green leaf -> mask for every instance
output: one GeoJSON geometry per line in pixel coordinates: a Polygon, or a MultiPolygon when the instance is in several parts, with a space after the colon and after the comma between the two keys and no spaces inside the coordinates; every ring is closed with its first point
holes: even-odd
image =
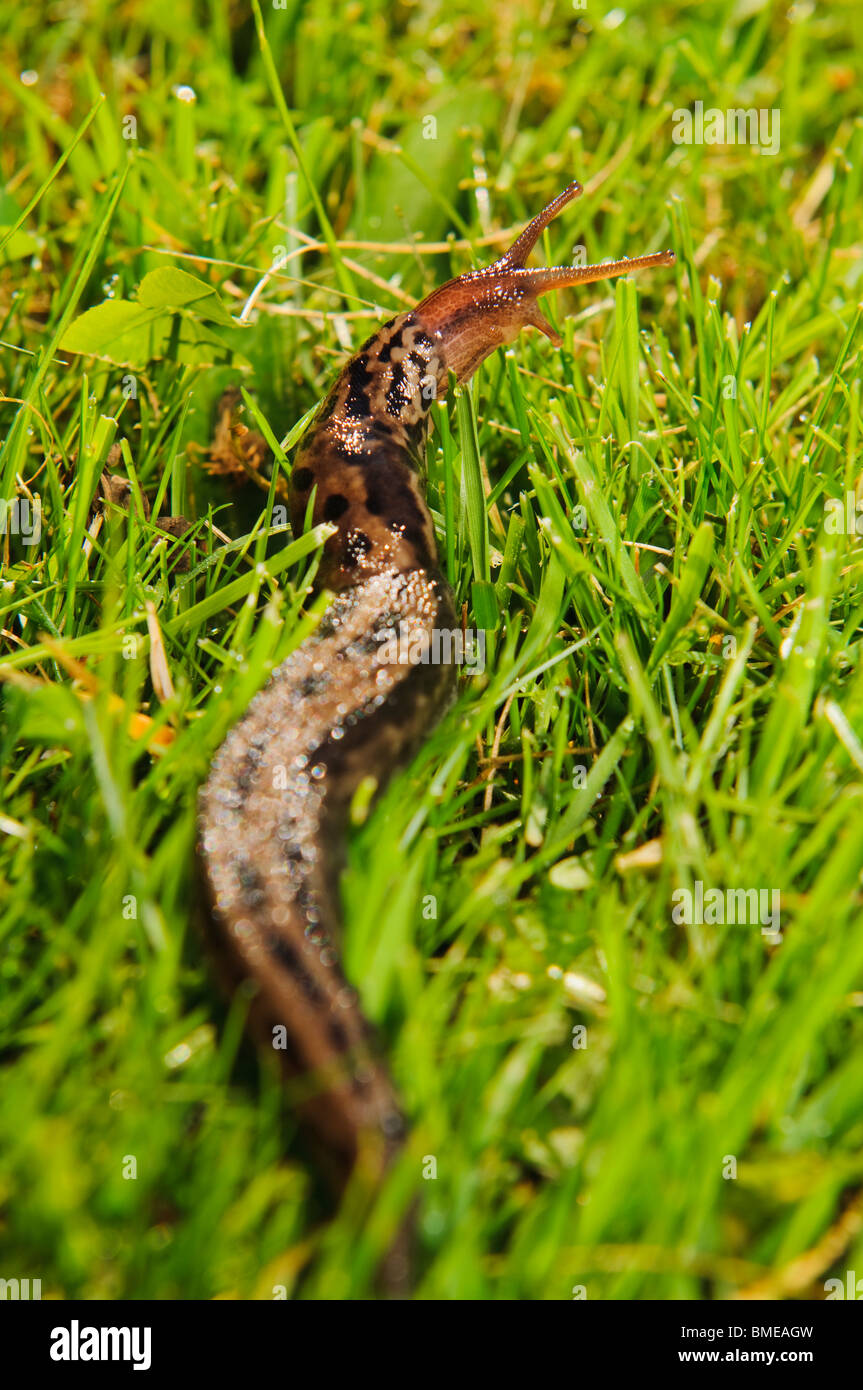
{"type": "Polygon", "coordinates": [[[62,350],[94,356],[115,364],[142,369],[150,362],[163,356],[177,316],[182,317],[176,347],[182,349],[183,361],[200,365],[212,362],[215,355],[225,353],[225,343],[202,326],[201,320],[232,328],[236,325],[215,290],[196,277],[173,267],[164,267],[147,274],[139,286],[136,300],[109,300],[86,311],[75,319],[64,334],[60,344],[62,350]]]}
{"type": "Polygon", "coordinates": [[[161,351],[170,328],[170,316],[141,306],[131,301],[109,300],[84,312],[70,324],[59,345],[62,350],[100,357],[121,365],[141,366],[161,356],[161,351]]]}
{"type": "Polygon", "coordinates": [[[198,278],[176,267],[166,266],[148,273],[141,282],[137,294],[138,303],[150,309],[192,309],[198,318],[227,326],[234,326],[235,321],[214,288],[198,278]]]}

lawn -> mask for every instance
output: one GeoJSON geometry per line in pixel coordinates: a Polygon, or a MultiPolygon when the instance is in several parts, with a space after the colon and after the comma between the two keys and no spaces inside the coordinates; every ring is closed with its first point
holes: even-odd
{"type": "Polygon", "coordinates": [[[824,1299],[826,1281],[863,1268],[863,542],[856,526],[861,444],[859,13],[851,3],[601,4],[327,3],[242,4],[96,0],[9,10],[0,39],[0,1056],[0,1276],[41,1279],[43,1298],[356,1298],[372,1296],[374,1264],[401,1206],[419,1197],[419,1299],[824,1299]],[[489,359],[466,391],[435,407],[426,479],[445,569],[471,627],[487,629],[486,672],[463,678],[457,704],[370,813],[358,806],[343,885],[346,968],[375,1024],[412,1123],[408,1151],[371,1210],[349,1199],[334,1219],[278,1079],[243,1039],[244,1000],[222,1001],[201,945],[194,860],[196,794],[220,741],[272,669],[313,628],[325,605],[310,593],[321,537],[291,538],[281,498],[298,436],[341,362],[377,325],[453,275],[494,259],[519,227],[575,177],[586,191],[547,231],[532,263],[567,264],[675,248],[677,265],[545,300],[564,346],[531,333],[489,359]],[[247,392],[246,420],[275,443],[276,469],[263,489],[207,466],[217,401],[232,384],[247,392]],[[709,112],[761,111],[756,143],[720,139],[709,112]],[[103,501],[98,481],[106,467],[130,482],[128,509],[103,501]],[[194,527],[177,539],[154,527],[157,515],[186,515],[194,527]]]}

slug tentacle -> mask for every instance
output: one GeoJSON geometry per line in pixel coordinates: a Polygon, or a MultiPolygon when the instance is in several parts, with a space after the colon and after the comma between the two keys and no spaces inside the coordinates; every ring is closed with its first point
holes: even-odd
{"type": "Polygon", "coordinates": [[[529,255],[544,230],[565,206],[575,198],[582,194],[583,188],[579,182],[574,180],[554,199],[526,226],[506,252],[488,269],[523,268],[529,255]]]}
{"type": "Polygon", "coordinates": [[[336,595],[321,626],[277,670],[221,747],[200,798],[200,850],[215,942],[230,979],[255,982],[250,1021],[260,1038],[276,1048],[290,1074],[304,1076],[306,1116],[333,1159],[338,1181],[345,1182],[364,1140],[376,1138],[382,1164],[392,1157],[404,1132],[400,1108],[386,1070],[375,1058],[368,1027],[339,965],[337,882],[343,831],[351,798],[362,779],[371,775],[380,787],[412,754],[454,696],[455,666],[435,663],[436,634],[454,635],[453,600],[439,571],[433,522],[423,494],[421,466],[431,402],[447,390],[450,372],[463,382],[494,349],[531,325],[559,341],[536,303],[548,291],[673,261],[670,251],[591,267],[525,268],[525,260],[549,221],[582,190],[574,182],[538,215],[493,266],[457,277],[381,327],[344,367],[302,444],[291,478],[291,510],[295,534],[302,528],[313,495],[312,521],[332,523],[318,579],[336,595]],[[397,631],[401,639],[395,660],[389,638],[397,631]]]}

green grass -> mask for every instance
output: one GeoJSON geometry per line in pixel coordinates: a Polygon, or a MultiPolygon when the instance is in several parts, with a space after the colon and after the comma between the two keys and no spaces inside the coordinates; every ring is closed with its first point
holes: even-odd
{"type": "Polygon", "coordinates": [[[824,1297],[824,1279],[863,1266],[854,1217],[863,1189],[863,719],[861,539],[825,527],[825,501],[856,489],[860,466],[859,216],[863,142],[854,72],[860,58],[854,6],[635,5],[605,17],[600,7],[354,4],[347,15],[320,1],[265,9],[266,62],[245,5],[129,2],[43,16],[34,6],[9,15],[0,53],[0,227],[20,226],[0,253],[0,498],[41,496],[44,527],[35,547],[5,536],[0,597],[2,720],[0,831],[0,1276],[42,1278],[44,1297],[175,1298],[369,1295],[374,1258],[399,1203],[420,1192],[421,1297],[711,1299],[756,1286],[777,1296],[824,1297]],[[193,926],[195,795],[217,745],[271,669],[317,620],[307,594],[318,542],[267,534],[278,498],[207,475],[200,462],[223,386],[240,378],[276,439],[292,441],[349,347],[449,275],[489,260],[516,228],[576,175],[589,191],[549,229],[539,259],[566,262],[581,243],[592,260],[675,246],[678,266],[547,302],[565,346],[530,335],[486,364],[468,393],[437,414],[427,480],[447,572],[473,627],[491,610],[487,676],[464,681],[459,704],[353,837],[344,888],[347,967],[377,1025],[414,1126],[407,1158],[370,1217],[356,1201],[332,1224],[278,1083],[242,1041],[242,1002],[223,1007],[193,926]],[[234,317],[277,256],[289,260],[262,290],[246,328],[227,324],[216,300],[153,311],[124,365],[63,348],[81,313],[107,299],[130,300],[148,272],[175,266],[209,283],[234,317]],[[671,111],[695,103],[782,109],[781,152],[673,143],[671,111]],[[676,924],[672,894],[696,883],[781,891],[781,942],[750,926],[676,924]],[[159,537],[138,503],[92,527],[99,474],[116,443],[136,495],[199,521],[189,575],[171,563],[192,545],[159,537]],[[151,680],[152,633],[160,631],[172,688],[151,680]]]}

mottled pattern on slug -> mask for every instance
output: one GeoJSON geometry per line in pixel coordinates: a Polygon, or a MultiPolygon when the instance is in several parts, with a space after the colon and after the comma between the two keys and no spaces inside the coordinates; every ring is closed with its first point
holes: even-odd
{"type": "Polygon", "coordinates": [[[402,620],[417,639],[432,627],[452,626],[452,614],[442,585],[423,571],[364,573],[360,583],[338,596],[317,632],[279,667],[220,749],[201,798],[201,850],[207,866],[213,910],[222,927],[222,963],[233,978],[251,974],[259,986],[253,1005],[253,1024],[262,1042],[273,1044],[273,1028],[289,1020],[289,1048],[280,1055],[292,1071],[309,1072],[315,1123],[347,1168],[353,1160],[358,1133],[377,1126],[389,1143],[401,1136],[401,1115],[387,1076],[371,1057],[367,1027],[339,965],[336,935],[340,831],[351,795],[370,770],[382,777],[419,742],[445,702],[452,683],[451,667],[387,665],[381,658],[387,634],[402,620]]]}
{"type": "Polygon", "coordinates": [[[420,484],[421,461],[430,405],[447,381],[439,340],[423,328],[415,311],[393,318],[371,337],[347,365],[324,402],[308,441],[300,450],[292,476],[292,517],[295,530],[301,530],[311,489],[316,488],[312,521],[336,523],[339,531],[327,542],[322,581],[336,590],[353,583],[359,558],[372,555],[402,571],[413,566],[435,566],[436,553],[432,523],[420,484]]]}
{"type": "Polygon", "coordinates": [[[301,446],[292,475],[291,510],[295,534],[303,529],[312,496],[311,521],[332,523],[318,580],[337,594],[320,628],[279,668],[222,745],[200,798],[200,851],[217,952],[231,981],[251,980],[256,988],[249,1019],[262,1042],[272,1045],[274,1028],[286,1029],[288,1045],[281,1055],[289,1069],[302,1076],[308,1116],[345,1179],[364,1136],[376,1140],[386,1156],[395,1150],[403,1127],[397,1100],[386,1071],[373,1055],[367,1026],[339,965],[337,879],[347,807],[362,778],[371,775],[380,786],[410,756],[451,700],[456,677],[452,666],[387,664],[384,639],[395,630],[407,631],[409,644],[455,626],[451,595],[438,570],[434,530],[422,489],[421,464],[431,402],[445,391],[450,372],[463,382],[494,349],[531,325],[560,341],[537,307],[537,297],[555,289],[674,260],[669,252],[593,267],[526,270],[525,260],[548,221],[581,189],[574,183],[529,224],[506,254],[485,270],[467,273],[433,291],[416,309],[386,322],[344,367],[301,446]]]}
{"type": "Polygon", "coordinates": [[[385,661],[386,638],[399,631],[410,642],[455,623],[448,587],[438,571],[433,524],[419,479],[429,408],[446,376],[438,340],[409,312],[386,323],[346,365],[324,402],[294,465],[291,496],[293,527],[299,534],[314,487],[313,522],[330,521],[337,529],[326,545],[319,580],[338,594],[319,630],[278,670],[225,741],[201,796],[200,845],[223,966],[232,980],[252,977],[258,987],[250,1021],[261,1039],[272,1043],[273,1029],[287,1024],[290,1044],[281,1057],[289,1070],[305,1075],[312,1098],[305,1107],[344,1175],[350,1170],[362,1132],[379,1131],[389,1152],[403,1131],[400,1112],[388,1075],[373,1059],[367,1026],[341,971],[336,943],[338,912],[336,888],[343,826],[350,798],[361,780],[371,774],[381,786],[415,749],[450,700],[456,679],[453,666],[399,666],[385,661]]]}

